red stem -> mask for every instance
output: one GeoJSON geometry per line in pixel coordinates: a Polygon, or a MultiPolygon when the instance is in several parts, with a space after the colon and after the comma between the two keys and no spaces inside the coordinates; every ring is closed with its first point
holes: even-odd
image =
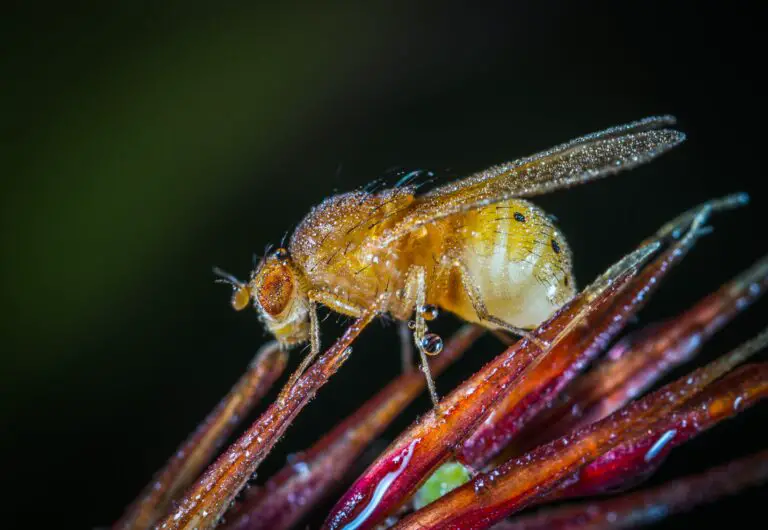
{"type": "Polygon", "coordinates": [[[285,369],[288,354],[279,350],[276,343],[272,342],[261,348],[249,366],[247,371],[187,440],[180,447],[163,468],[154,477],[118,522],[113,526],[115,530],[147,529],[167,510],[172,499],[191,483],[210,462],[215,453],[238,425],[240,419],[247,415],[266,393],[285,369]]]}
{"type": "MultiPolygon", "coordinates": [[[[227,514],[228,523],[222,527],[227,530],[265,529],[278,530],[292,527],[345,476],[351,466],[368,444],[386,428],[397,415],[423,391],[426,380],[420,371],[412,371],[398,377],[304,453],[299,456],[297,461],[287,465],[254,494],[247,492],[243,503],[227,514]]],[[[430,363],[432,373],[437,375],[459,358],[485,330],[477,326],[467,325],[460,329],[446,345],[445,350],[430,363]]]]}
{"type": "Polygon", "coordinates": [[[262,461],[281,437],[297,415],[315,394],[346,360],[351,352],[350,345],[376,314],[369,312],[350,326],[342,337],[324,354],[291,386],[283,390],[284,399],[280,399],[271,405],[247,431],[219,457],[186,493],[178,504],[156,527],[162,529],[208,530],[215,527],[221,517],[262,461]]]}
{"type": "Polygon", "coordinates": [[[654,523],[673,514],[683,512],[725,496],[735,494],[748,487],[768,481],[768,451],[763,451],[706,471],[700,474],[668,482],[659,487],[597,502],[587,502],[548,510],[496,524],[492,530],[607,530],[632,527],[654,523]]]}

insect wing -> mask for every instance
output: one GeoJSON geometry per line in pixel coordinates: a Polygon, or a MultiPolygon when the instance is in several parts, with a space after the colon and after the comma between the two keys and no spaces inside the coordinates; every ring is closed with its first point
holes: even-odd
{"type": "Polygon", "coordinates": [[[468,177],[435,189],[423,196],[414,208],[399,224],[378,242],[384,246],[417,228],[445,217],[516,197],[528,197],[584,183],[635,167],[649,161],[682,142],[685,138],[684,133],[664,127],[675,123],[672,116],[655,116],[581,137],[526,158],[492,167],[468,177]]]}

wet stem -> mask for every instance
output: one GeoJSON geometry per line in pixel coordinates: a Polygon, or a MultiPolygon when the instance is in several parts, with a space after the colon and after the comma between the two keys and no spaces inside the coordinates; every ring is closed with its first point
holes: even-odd
{"type": "MultiPolygon", "coordinates": [[[[342,495],[326,519],[325,528],[371,528],[384,521],[399,528],[487,528],[527,505],[573,496],[589,495],[632,483],[654,471],[672,448],[756,403],[768,394],[768,369],[764,363],[733,369],[768,343],[768,331],[730,353],[649,395],[638,397],[674,367],[693,358],[704,341],[756,300],[768,284],[768,257],[762,260],[678,317],[647,328],[617,343],[604,357],[600,356],[694,243],[711,212],[730,206],[728,199],[710,202],[683,214],[640,245],[532,333],[536,340],[523,339],[496,357],[401,434],[342,495]],[[454,459],[479,472],[470,482],[415,511],[408,501],[441,462],[454,459]],[[598,365],[584,377],[579,374],[591,363],[598,365]]],[[[263,486],[252,488],[236,503],[237,496],[301,410],[349,357],[352,343],[376,315],[372,310],[354,323],[334,345],[282,392],[257,420],[194,481],[241,418],[250,411],[285,368],[286,355],[273,345],[265,346],[236,385],[128,509],[115,528],[210,529],[229,511],[227,529],[289,528],[299,521],[337,486],[367,446],[425,388],[422,376],[414,371],[401,375],[303,453],[301,466],[288,465],[263,486]]],[[[722,468],[646,492],[632,493],[603,503],[586,517],[580,504],[502,523],[503,528],[578,528],[581,523],[599,528],[625,524],[632,508],[652,497],[666,515],[767,479],[768,454],[762,452],[727,469],[742,469],[747,461],[754,473],[744,473],[744,479],[723,480],[722,468]],[[693,485],[712,484],[707,495],[696,494],[693,485]]],[[[483,331],[468,325],[447,343],[444,354],[430,362],[436,374],[456,360],[483,331]]]]}

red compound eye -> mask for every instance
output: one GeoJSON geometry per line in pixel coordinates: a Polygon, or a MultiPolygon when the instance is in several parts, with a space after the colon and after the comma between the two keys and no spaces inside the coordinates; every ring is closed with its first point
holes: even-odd
{"type": "Polygon", "coordinates": [[[264,271],[264,276],[259,286],[257,298],[259,303],[266,313],[274,317],[280,315],[286,308],[290,302],[293,291],[293,280],[291,272],[287,267],[280,265],[276,265],[264,271]]]}

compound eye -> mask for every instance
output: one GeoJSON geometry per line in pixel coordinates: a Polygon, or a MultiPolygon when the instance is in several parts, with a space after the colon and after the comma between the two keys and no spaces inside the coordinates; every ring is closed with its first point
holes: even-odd
{"type": "Polygon", "coordinates": [[[250,293],[248,288],[246,285],[242,285],[235,288],[232,295],[231,302],[232,307],[237,311],[239,311],[247,307],[250,301],[250,293]]]}
{"type": "Polygon", "coordinates": [[[274,252],[273,256],[276,260],[281,261],[288,259],[289,255],[288,251],[284,248],[279,248],[274,252]]]}
{"type": "Polygon", "coordinates": [[[266,313],[273,317],[280,315],[286,308],[289,305],[294,288],[292,275],[288,268],[280,265],[274,267],[267,271],[259,287],[257,297],[260,305],[266,313]]]}

